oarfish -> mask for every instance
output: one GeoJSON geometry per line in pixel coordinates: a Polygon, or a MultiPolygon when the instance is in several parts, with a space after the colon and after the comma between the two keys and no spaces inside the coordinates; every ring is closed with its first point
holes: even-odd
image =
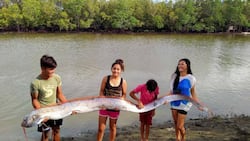
{"type": "MultiPolygon", "coordinates": [[[[181,100],[188,100],[192,102],[192,103],[196,103],[189,97],[182,95],[168,95],[157,99],[154,101],[146,105],[144,105],[144,108],[139,109],[136,104],[133,103],[127,100],[125,100],[117,98],[95,97],[85,98],[81,98],[73,101],[58,105],[49,107],[42,108],[35,110],[34,110],[29,114],[24,117],[21,126],[27,128],[34,126],[39,124],[46,119],[55,119],[53,120],[65,118],[73,113],[71,112],[82,113],[83,113],[95,111],[102,109],[112,109],[126,111],[138,113],[146,112],[154,109],[164,104],[164,103],[168,103],[172,101],[181,100]]],[[[194,104],[198,107],[200,105],[194,104]]],[[[205,107],[204,110],[206,110],[205,107]]]]}

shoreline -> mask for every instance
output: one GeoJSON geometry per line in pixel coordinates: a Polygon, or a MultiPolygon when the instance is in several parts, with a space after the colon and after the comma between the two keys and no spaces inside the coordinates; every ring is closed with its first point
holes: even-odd
{"type": "MultiPolygon", "coordinates": [[[[189,141],[250,141],[250,116],[242,115],[232,117],[228,117],[230,118],[217,116],[211,118],[197,119],[187,119],[185,123],[186,133],[186,140],[189,141]]],[[[173,121],[168,121],[166,122],[157,124],[153,124],[150,129],[149,141],[175,141],[175,131],[173,127],[173,121]]],[[[139,125],[129,125],[131,126],[119,127],[117,129],[116,141],[140,141],[139,125]]],[[[64,141],[91,141],[96,140],[96,131],[86,131],[88,132],[81,133],[81,135],[77,137],[62,137],[61,140],[64,141]]],[[[105,131],[105,133],[103,141],[108,141],[109,132],[108,127],[105,131]]]]}
{"type": "Polygon", "coordinates": [[[53,31],[55,32],[47,31],[31,31],[27,32],[23,31],[0,31],[0,35],[3,34],[14,34],[12,33],[19,34],[25,34],[23,33],[32,34],[36,33],[49,34],[62,34],[69,33],[67,34],[76,33],[88,33],[105,34],[212,34],[217,35],[215,34],[221,35],[219,34],[232,35],[250,35],[250,33],[249,31],[233,32],[177,32],[159,31],[125,31],[119,31],[115,30],[105,31],[99,30],[101,31],[53,31]]]}

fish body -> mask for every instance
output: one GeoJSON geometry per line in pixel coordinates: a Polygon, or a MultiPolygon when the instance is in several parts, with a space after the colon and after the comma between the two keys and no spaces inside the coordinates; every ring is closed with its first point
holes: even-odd
{"type": "Polygon", "coordinates": [[[110,109],[126,111],[137,113],[140,113],[149,111],[157,108],[165,103],[168,103],[172,101],[181,100],[189,100],[193,103],[196,103],[190,99],[192,98],[182,95],[169,95],[157,99],[154,101],[148,104],[144,105],[144,107],[140,109],[137,106],[137,105],[127,100],[116,98],[95,97],[87,98],[76,100],[62,104],[54,106],[42,108],[35,110],[34,110],[29,114],[25,115],[21,124],[22,127],[28,128],[39,124],[46,119],[51,119],[55,120],[64,118],[72,114],[72,112],[81,113],[85,113],[99,110],[104,109],[110,109]]]}

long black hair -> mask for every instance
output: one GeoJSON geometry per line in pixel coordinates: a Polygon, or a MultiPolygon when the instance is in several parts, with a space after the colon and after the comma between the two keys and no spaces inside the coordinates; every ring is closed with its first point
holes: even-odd
{"type": "MultiPolygon", "coordinates": [[[[173,91],[177,91],[177,88],[179,83],[180,71],[179,73],[178,64],[175,71],[175,73],[176,75],[173,86],[173,91]]],[[[187,65],[187,74],[192,74],[191,65],[191,64],[190,60],[186,58],[183,58],[179,60],[178,63],[179,65],[179,62],[184,61],[187,65]]]]}

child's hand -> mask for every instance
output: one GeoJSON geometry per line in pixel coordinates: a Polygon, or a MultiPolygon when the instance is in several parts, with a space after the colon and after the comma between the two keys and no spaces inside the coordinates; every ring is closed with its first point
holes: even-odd
{"type": "Polygon", "coordinates": [[[72,111],[71,115],[76,115],[77,113],[77,111],[72,111]]]}
{"type": "Polygon", "coordinates": [[[142,102],[140,100],[138,103],[138,107],[139,109],[144,108],[144,106],[142,102]]]}

